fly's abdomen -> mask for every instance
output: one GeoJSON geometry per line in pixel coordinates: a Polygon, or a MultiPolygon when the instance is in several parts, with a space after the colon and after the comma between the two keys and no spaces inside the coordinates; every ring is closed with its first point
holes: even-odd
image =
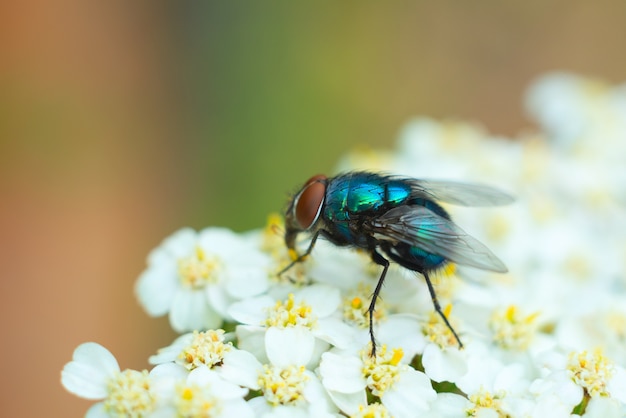
{"type": "Polygon", "coordinates": [[[396,262],[406,268],[417,271],[422,271],[436,269],[442,266],[446,263],[447,259],[442,256],[430,253],[418,247],[409,245],[404,243],[398,243],[395,245],[387,247],[383,247],[386,253],[396,262]]]}

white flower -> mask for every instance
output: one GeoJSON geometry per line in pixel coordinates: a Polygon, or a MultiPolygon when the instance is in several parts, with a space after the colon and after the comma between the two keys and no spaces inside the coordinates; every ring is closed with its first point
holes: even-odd
{"type": "Polygon", "coordinates": [[[162,418],[175,416],[184,417],[212,417],[221,418],[234,417],[251,418],[255,416],[253,410],[244,398],[248,392],[248,390],[230,382],[223,380],[218,373],[214,372],[204,365],[200,365],[187,374],[183,379],[175,378],[180,374],[173,370],[178,365],[164,364],[156,367],[151,374],[159,387],[159,391],[163,394],[163,407],[152,416],[162,418]]]}
{"type": "Polygon", "coordinates": [[[224,330],[211,330],[204,332],[196,331],[180,336],[169,346],[159,350],[158,354],[150,357],[150,363],[155,365],[173,362],[182,366],[187,370],[191,371],[200,366],[206,366],[216,372],[227,381],[247,387],[254,387],[256,377],[249,374],[249,368],[255,361],[252,354],[234,347],[229,343],[224,343],[224,330]]]}
{"type": "Polygon", "coordinates": [[[390,415],[398,418],[418,416],[428,411],[430,403],[435,400],[436,394],[425,374],[412,368],[407,364],[402,349],[388,350],[386,345],[379,347],[375,357],[370,357],[372,347],[368,345],[357,353],[347,351],[341,352],[327,352],[322,355],[319,371],[322,378],[322,383],[337,406],[345,413],[349,415],[357,415],[368,403],[367,392],[379,399],[381,404],[388,410],[390,415]]]}
{"type": "Polygon", "coordinates": [[[165,240],[162,245],[151,252],[148,258],[148,269],[141,274],[136,286],[136,293],[141,303],[150,315],[159,316],[168,313],[172,327],[179,332],[216,328],[220,326],[223,319],[230,319],[226,312],[227,308],[233,301],[260,294],[267,289],[269,258],[254,247],[252,243],[226,229],[220,228],[207,228],[199,233],[187,228],[177,232],[165,240]]]}
{"type": "Polygon", "coordinates": [[[87,414],[88,417],[130,416],[144,416],[153,412],[157,406],[157,399],[151,387],[151,382],[147,371],[126,370],[122,372],[115,358],[107,349],[96,343],[84,343],[77,347],[73,355],[73,360],[64,366],[61,376],[61,381],[66,390],[80,397],[93,400],[104,400],[91,407],[87,414]]]}
{"type": "Polygon", "coordinates": [[[255,416],[272,417],[333,417],[336,409],[328,397],[315,373],[307,369],[302,360],[308,356],[302,354],[298,346],[291,344],[291,341],[283,341],[268,351],[269,361],[263,364],[251,356],[245,358],[245,363],[239,369],[239,374],[244,377],[240,380],[251,382],[248,387],[253,390],[261,392],[261,396],[252,398],[248,402],[255,412],[255,416]]]}
{"type": "Polygon", "coordinates": [[[268,296],[253,298],[233,304],[229,312],[231,316],[244,325],[237,326],[236,332],[239,342],[239,347],[251,352],[262,361],[266,360],[272,350],[297,350],[300,354],[299,364],[312,365],[316,363],[321,353],[327,349],[330,344],[344,348],[353,340],[354,330],[334,315],[340,304],[340,293],[338,289],[327,285],[315,284],[288,295],[287,299],[276,301],[268,296]]]}
{"type": "Polygon", "coordinates": [[[568,356],[558,352],[547,353],[542,359],[544,367],[544,377],[535,380],[532,384],[530,390],[540,398],[546,395],[554,396],[571,409],[579,405],[584,405],[597,398],[610,398],[626,409],[626,371],[623,367],[612,362],[604,356],[600,348],[592,351],[584,350],[576,352],[570,352],[568,356]]]}
{"type": "MultiPolygon", "coordinates": [[[[528,131],[511,141],[495,137],[477,124],[419,118],[409,122],[402,131],[395,150],[354,154],[343,158],[341,168],[380,170],[414,177],[485,183],[504,189],[516,197],[516,203],[505,207],[463,209],[441,202],[455,223],[492,250],[510,269],[505,275],[454,265],[429,274],[444,314],[461,338],[463,349],[435,309],[423,277],[392,262],[373,314],[373,329],[377,342],[377,355],[371,358],[369,305],[382,270],[366,251],[351,251],[320,239],[308,258],[280,274],[293,261],[294,253],[285,249],[283,221],[273,215],[265,229],[239,235],[221,228],[179,230],[149,254],[147,268],[137,281],[136,294],[148,313],[155,316],[168,314],[174,330],[190,331],[149,359],[156,366],[151,372],[121,371],[114,357],[94,342],[81,345],[61,374],[64,387],[79,396],[100,401],[89,410],[88,417],[116,415],[185,416],[209,413],[213,416],[322,417],[330,416],[379,417],[564,417],[612,418],[626,416],[626,215],[626,84],[617,87],[571,74],[557,73],[540,78],[528,91],[527,105],[540,130],[528,131]],[[237,328],[233,334],[213,330],[225,321],[237,328]]],[[[310,243],[304,233],[297,247],[301,255],[310,243]]]]}

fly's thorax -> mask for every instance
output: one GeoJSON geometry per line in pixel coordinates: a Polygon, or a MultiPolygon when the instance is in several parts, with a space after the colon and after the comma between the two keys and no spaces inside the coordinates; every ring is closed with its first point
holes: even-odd
{"type": "Polygon", "coordinates": [[[385,210],[403,204],[410,198],[411,192],[410,184],[390,177],[372,173],[357,172],[336,176],[328,181],[327,192],[326,212],[332,215],[339,216],[343,213],[357,214],[385,210]]]}

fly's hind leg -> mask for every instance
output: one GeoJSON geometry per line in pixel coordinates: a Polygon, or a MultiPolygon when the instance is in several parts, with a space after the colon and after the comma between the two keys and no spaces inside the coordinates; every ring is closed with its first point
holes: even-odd
{"type": "Polygon", "coordinates": [[[464,347],[459,337],[454,329],[449,322],[447,318],[443,312],[437,299],[435,291],[428,274],[426,270],[421,272],[425,279],[435,310],[443,320],[448,329],[450,330],[458,343],[460,349],[464,347]]]}
{"type": "Polygon", "coordinates": [[[375,357],[376,353],[376,344],[374,335],[373,324],[373,318],[375,309],[375,305],[380,292],[387,272],[389,267],[390,262],[377,252],[373,249],[372,254],[372,260],[383,267],[383,270],[379,278],[378,282],[372,295],[371,301],[367,311],[369,315],[369,331],[372,349],[371,347],[371,354],[370,352],[371,357],[375,357]]]}

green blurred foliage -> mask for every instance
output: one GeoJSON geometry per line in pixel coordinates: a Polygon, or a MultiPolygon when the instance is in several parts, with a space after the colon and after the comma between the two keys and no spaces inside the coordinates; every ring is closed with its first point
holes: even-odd
{"type": "Polygon", "coordinates": [[[331,173],[339,157],[358,144],[389,148],[402,124],[415,115],[479,120],[498,134],[514,134],[526,126],[520,103],[523,90],[533,77],[549,70],[564,68],[617,78],[626,73],[626,59],[615,54],[606,62],[606,51],[617,50],[618,23],[626,16],[626,9],[614,3],[613,15],[580,2],[559,1],[503,4],[495,1],[465,2],[334,2],[298,3],[272,1],[268,2],[187,2],[183,8],[176,7],[177,65],[184,82],[185,126],[189,128],[193,195],[198,198],[189,215],[195,227],[219,223],[239,230],[262,226],[267,212],[282,210],[288,193],[316,172],[331,173]],[[576,32],[577,25],[594,22],[595,31],[576,32]],[[205,183],[214,183],[211,193],[202,193],[205,183]]]}

